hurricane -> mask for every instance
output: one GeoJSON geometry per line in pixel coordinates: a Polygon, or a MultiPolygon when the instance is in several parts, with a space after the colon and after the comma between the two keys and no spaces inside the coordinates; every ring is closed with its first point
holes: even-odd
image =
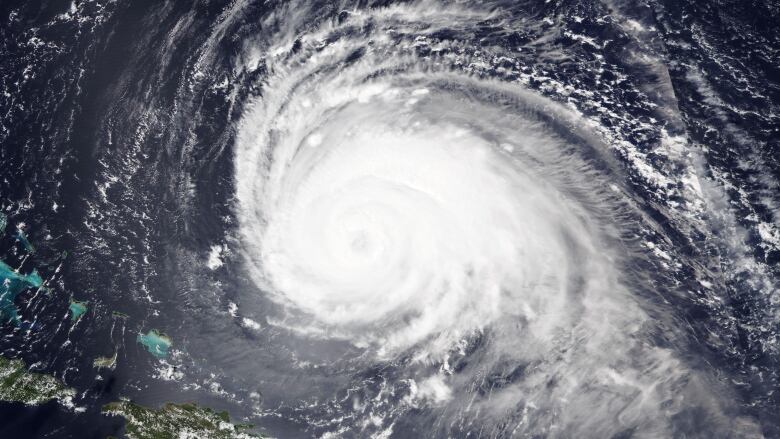
{"type": "MultiPolygon", "coordinates": [[[[1,347],[24,360],[85,392],[74,400],[76,424],[124,413],[119,405],[93,406],[118,399],[164,408],[168,401],[195,401],[252,424],[261,437],[623,438],[778,437],[777,407],[779,206],[776,151],[780,96],[771,46],[780,36],[769,25],[778,8],[761,3],[762,20],[745,6],[726,18],[726,1],[707,6],[681,1],[492,1],[294,2],[161,3],[146,10],[116,3],[80,2],[29,34],[45,40],[45,29],[79,28],[48,47],[73,50],[64,72],[78,72],[50,119],[66,128],[51,135],[52,147],[33,153],[62,180],[37,178],[17,189],[6,176],[2,209],[18,230],[8,265],[15,280],[34,263],[45,280],[15,289],[0,311],[16,320],[1,347]],[[72,313],[38,317],[66,295],[72,313]],[[94,372],[84,374],[83,359],[99,353],[94,372]],[[36,286],[39,291],[14,308],[15,297],[36,286]]],[[[31,145],[15,127],[10,104],[0,139],[4,145],[31,145]]],[[[34,176],[30,159],[4,152],[2,158],[34,176]]],[[[127,438],[136,434],[137,413],[125,416],[127,438]]],[[[9,15],[11,23],[27,10],[19,5],[9,15]]],[[[119,431],[105,423],[100,432],[119,431]]]]}

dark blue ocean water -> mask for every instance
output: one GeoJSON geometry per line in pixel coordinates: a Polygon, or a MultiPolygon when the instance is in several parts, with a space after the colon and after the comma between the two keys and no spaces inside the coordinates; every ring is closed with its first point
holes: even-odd
{"type": "MultiPolygon", "coordinates": [[[[285,33],[266,18],[281,7],[278,2],[4,1],[0,5],[0,209],[10,221],[0,243],[0,259],[26,273],[36,267],[52,291],[28,290],[15,301],[25,326],[0,325],[0,353],[35,365],[35,371],[51,373],[79,392],[75,404],[87,410],[80,414],[49,403],[36,408],[0,402],[0,438],[100,438],[121,433],[121,420],[100,415],[99,407],[122,396],[152,406],[167,402],[195,401],[256,424],[260,430],[281,437],[313,437],[336,428],[328,421],[354,410],[346,395],[376,396],[383,381],[400,379],[399,364],[370,364],[360,360],[360,350],[346,342],[299,339],[263,321],[280,309],[261,295],[248,297],[243,293],[256,288],[242,269],[234,215],[233,145],[244,102],[261,94],[265,68],[240,71],[235,67],[247,47],[267,33],[285,33]],[[137,332],[156,328],[170,335],[178,352],[162,364],[136,343],[137,332]],[[66,314],[69,298],[89,301],[89,312],[75,325],[66,314]],[[211,270],[204,264],[214,244],[229,247],[223,268],[211,270]],[[119,351],[116,371],[94,370],[93,359],[119,351]],[[322,361],[332,365],[319,372],[293,370],[289,365],[298,360],[322,361]],[[36,250],[32,254],[15,240],[11,232],[22,226],[36,250]],[[259,333],[247,325],[244,316],[264,324],[259,333]],[[245,314],[231,315],[232,303],[241,303],[245,314]]],[[[700,151],[702,176],[723,190],[718,214],[706,215],[709,237],[668,217],[668,201],[637,174],[626,172],[639,211],[658,226],[659,238],[688,262],[675,277],[665,277],[650,267],[637,266],[659,290],[658,301],[673,304],[690,345],[679,355],[691,364],[716,371],[737,396],[726,417],[753,420],[767,437],[780,437],[778,297],[780,250],[763,224],[780,225],[780,6],[771,1],[679,1],[605,2],[542,0],[492,4],[526,21],[555,23],[551,38],[539,42],[533,28],[499,29],[477,22],[468,38],[446,30],[434,36],[440,41],[481,41],[485,47],[522,48],[516,59],[548,78],[592,93],[593,102],[575,101],[574,107],[622,136],[654,166],[674,175],[675,163],[658,151],[660,128],[684,137],[700,151]],[[719,300],[683,295],[699,270],[719,278],[719,300]],[[599,109],[612,106],[643,123],[632,125],[599,109]],[[735,256],[729,243],[738,234],[751,252],[735,256]],[[617,14],[644,29],[633,35],[617,24],[617,14]],[[587,35],[595,44],[581,44],[572,35],[587,35]],[[604,85],[617,77],[628,78],[612,88],[604,85]],[[559,50],[575,56],[560,62],[559,50]]],[[[436,414],[422,409],[398,416],[393,437],[510,435],[500,429],[480,431],[479,425],[441,426],[436,414]]],[[[360,1],[341,6],[328,2],[314,5],[311,27],[346,10],[393,3],[360,1]]],[[[693,409],[678,416],[679,438],[712,433],[693,409]]],[[[557,99],[537,78],[526,86],[557,99]]],[[[662,329],[657,332],[659,346],[667,342],[662,329]]],[[[521,379],[518,373],[495,381],[521,379]]],[[[348,429],[347,438],[362,435],[348,429]]]]}

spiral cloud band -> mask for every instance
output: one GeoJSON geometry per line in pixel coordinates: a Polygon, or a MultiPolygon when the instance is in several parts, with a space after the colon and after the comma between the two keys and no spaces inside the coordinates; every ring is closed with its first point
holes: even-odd
{"type": "Polygon", "coordinates": [[[0,368],[29,373],[18,380],[0,379],[0,399],[46,403],[39,408],[0,403],[0,431],[0,438],[141,436],[317,439],[751,439],[780,437],[780,0],[348,0],[44,1],[0,0],[0,275],[0,368]],[[14,392],[27,375],[59,383],[68,397],[46,402],[51,389],[14,392]]]}
{"type": "Polygon", "coordinates": [[[285,170],[262,210],[272,212],[262,239],[260,259],[268,277],[285,298],[328,325],[360,327],[379,322],[396,328],[383,345],[405,347],[410,343],[452,327],[465,330],[488,322],[501,312],[501,299],[527,301],[525,308],[533,315],[532,302],[559,302],[566,288],[549,268],[567,259],[567,251],[559,236],[565,231],[582,236],[582,225],[568,219],[567,205],[550,200],[533,176],[521,174],[499,158],[490,143],[461,125],[446,121],[448,102],[415,104],[445,120],[428,120],[414,108],[406,109],[402,101],[411,99],[395,88],[389,97],[365,98],[352,107],[343,108],[317,132],[309,135],[285,170]],[[512,290],[529,290],[528,298],[516,297],[512,290]],[[384,123],[394,113],[396,121],[384,123]]]}
{"type": "Polygon", "coordinates": [[[354,49],[343,43],[316,52],[293,72],[283,64],[268,83],[265,95],[249,117],[236,161],[243,224],[258,279],[278,301],[302,313],[298,330],[321,331],[377,347],[386,354],[433,337],[444,349],[463,336],[510,315],[547,333],[570,318],[575,297],[600,288],[616,295],[614,284],[605,286],[615,277],[586,210],[567,192],[580,192],[590,174],[584,162],[575,181],[563,181],[561,165],[576,166],[565,140],[528,109],[523,95],[494,83],[447,72],[423,71],[410,60],[394,55],[395,65],[382,62],[382,53],[364,54],[361,60],[345,66],[354,49]],[[340,66],[340,71],[322,72],[328,65],[340,66]],[[400,67],[407,71],[383,74],[385,70],[400,67]]]}
{"type": "Polygon", "coordinates": [[[637,428],[652,436],[671,434],[670,417],[683,401],[676,394],[708,401],[709,390],[668,351],[647,341],[648,317],[623,267],[633,255],[619,239],[632,233],[622,218],[631,209],[620,198],[623,189],[611,182],[608,154],[578,114],[522,88],[479,75],[483,60],[460,57],[456,41],[432,55],[423,38],[445,24],[451,29],[492,18],[490,14],[452,7],[448,13],[435,13],[424,3],[343,14],[340,19],[269,48],[268,73],[260,95],[247,108],[239,129],[236,156],[238,213],[247,265],[254,281],[284,313],[268,322],[305,336],[346,341],[365,351],[372,362],[408,358],[441,367],[409,396],[411,404],[447,405],[453,413],[470,412],[501,425],[508,415],[518,427],[537,434],[557,422],[564,432],[594,431],[609,435],[637,428]],[[491,340],[479,355],[482,371],[504,368],[507,363],[523,365],[524,378],[486,400],[459,400],[452,396],[471,389],[479,371],[452,372],[480,336],[491,340]],[[522,420],[535,410],[535,424],[522,420]],[[620,423],[602,422],[619,417],[620,423]]]}

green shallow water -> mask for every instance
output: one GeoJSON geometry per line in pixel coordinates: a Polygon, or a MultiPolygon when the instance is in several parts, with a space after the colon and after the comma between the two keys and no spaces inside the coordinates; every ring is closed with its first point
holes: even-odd
{"type": "Polygon", "coordinates": [[[151,354],[158,358],[166,358],[168,354],[172,342],[170,338],[154,329],[152,329],[146,334],[140,333],[137,337],[137,341],[143,345],[151,354]]]}
{"type": "Polygon", "coordinates": [[[0,261],[0,283],[3,283],[0,287],[0,319],[4,323],[13,323],[18,325],[20,321],[15,303],[16,297],[28,288],[39,288],[42,284],[42,279],[35,268],[31,273],[25,275],[17,272],[3,261],[0,261]]]}
{"type": "Polygon", "coordinates": [[[87,310],[87,306],[88,302],[81,302],[71,299],[69,306],[69,310],[71,314],[71,321],[77,321],[87,310]]]}

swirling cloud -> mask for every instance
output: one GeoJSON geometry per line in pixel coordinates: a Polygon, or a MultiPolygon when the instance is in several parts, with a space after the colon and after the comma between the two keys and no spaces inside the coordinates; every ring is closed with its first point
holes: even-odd
{"type": "MultiPolygon", "coordinates": [[[[430,11],[423,5],[387,8],[329,23],[293,41],[282,39],[266,61],[269,74],[260,95],[244,113],[237,140],[236,169],[238,212],[246,266],[260,290],[284,309],[285,317],[268,321],[309,337],[349,341],[378,362],[404,357],[441,365],[442,375],[423,379],[426,397],[409,400],[449,405],[453,411],[475,411],[500,424],[507,415],[529,432],[542,432],[556,422],[567,435],[580,431],[599,432],[606,436],[637,427],[651,435],[671,434],[669,417],[682,408],[677,392],[705,401],[709,392],[669,350],[658,347],[647,338],[649,320],[636,289],[622,270],[635,256],[619,238],[632,232],[625,220],[631,208],[615,180],[608,156],[578,114],[524,89],[478,75],[479,65],[464,66],[461,58],[421,56],[415,45],[393,35],[433,33],[443,18],[437,15],[423,25],[411,17],[430,11]],[[452,394],[472,393],[480,374],[509,368],[518,374],[505,378],[492,399],[463,401],[452,394]],[[477,338],[482,338],[477,368],[458,362],[472,355],[477,338]],[[521,420],[534,410],[533,423],[521,420]]],[[[451,28],[491,17],[489,13],[452,9],[446,19],[451,28]]]]}

